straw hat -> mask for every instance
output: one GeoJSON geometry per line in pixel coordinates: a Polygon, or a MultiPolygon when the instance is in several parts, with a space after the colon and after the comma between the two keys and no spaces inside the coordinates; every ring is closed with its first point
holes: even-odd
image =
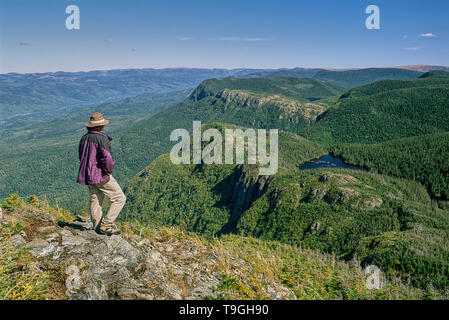
{"type": "Polygon", "coordinates": [[[103,114],[96,112],[98,113],[93,113],[90,117],[90,122],[86,123],[86,127],[94,127],[107,125],[109,122],[110,121],[103,118],[103,114]]]}

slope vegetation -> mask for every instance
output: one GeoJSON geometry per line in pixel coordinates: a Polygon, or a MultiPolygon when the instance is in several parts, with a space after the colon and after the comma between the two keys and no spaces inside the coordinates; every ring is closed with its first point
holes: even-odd
{"type": "Polygon", "coordinates": [[[99,236],[89,229],[90,223],[82,218],[76,221],[63,209],[51,207],[34,197],[23,200],[14,195],[2,203],[4,214],[0,219],[2,225],[0,243],[0,296],[1,300],[69,299],[73,300],[114,299],[162,300],[167,299],[343,299],[402,299],[445,298],[434,291],[427,292],[402,283],[397,279],[387,283],[380,290],[368,290],[365,285],[366,274],[358,264],[336,261],[333,256],[316,251],[287,245],[274,241],[263,241],[251,238],[230,235],[217,239],[209,240],[176,227],[157,227],[126,223],[122,225],[122,236],[99,236]],[[79,270],[79,282],[71,281],[79,270]],[[67,287],[67,283],[72,283],[73,287],[67,287]]]}
{"type": "Polygon", "coordinates": [[[372,68],[349,70],[336,70],[318,69],[296,68],[294,69],[284,69],[272,71],[267,71],[250,74],[248,77],[284,77],[313,78],[325,81],[329,81],[338,85],[348,88],[352,88],[368,84],[377,81],[387,79],[406,79],[417,78],[423,73],[421,72],[396,68],[372,68]]]}
{"type": "Polygon", "coordinates": [[[337,103],[318,118],[316,124],[305,131],[306,136],[318,141],[334,144],[343,143],[376,143],[406,137],[449,131],[449,111],[448,107],[449,95],[449,73],[442,72],[429,74],[422,78],[410,80],[387,80],[381,81],[354,89],[343,95],[337,103]]]}
{"type": "Polygon", "coordinates": [[[353,144],[334,147],[332,151],[336,155],[340,156],[348,162],[382,174],[405,178],[417,181],[424,185],[428,189],[429,193],[438,198],[449,199],[449,132],[437,134],[425,135],[417,137],[399,139],[377,144],[353,144]]]}
{"type": "MultiPolygon", "coordinates": [[[[210,80],[206,81],[187,99],[169,108],[170,104],[185,97],[185,90],[171,96],[163,94],[147,95],[126,99],[118,103],[104,104],[97,108],[100,112],[104,111],[105,116],[111,115],[111,123],[105,130],[113,136],[112,151],[117,161],[116,176],[121,185],[125,183],[158,156],[169,151],[173,143],[169,140],[170,134],[174,129],[181,128],[191,130],[193,120],[199,120],[205,123],[218,121],[259,128],[278,128],[296,132],[310,124],[316,116],[327,108],[326,103],[308,101],[300,97],[325,97],[343,91],[337,86],[325,84],[321,81],[306,79],[236,79],[210,80]],[[198,94],[205,86],[211,95],[200,99],[198,94]],[[229,82],[233,84],[232,89],[222,89],[229,82]],[[272,93],[264,93],[265,88],[272,88],[272,93]],[[162,111],[152,116],[152,111],[162,110],[162,111]],[[274,92],[282,87],[280,94],[274,92]],[[240,86],[246,90],[237,90],[240,86]]],[[[5,197],[14,192],[19,191],[25,195],[36,193],[40,196],[45,196],[52,201],[59,201],[59,205],[78,211],[86,208],[87,190],[75,184],[78,164],[77,147],[79,139],[84,132],[85,113],[78,111],[51,124],[46,123],[39,126],[37,131],[31,128],[19,132],[5,142],[0,153],[0,181],[5,187],[0,190],[0,197],[5,197]],[[15,143],[15,150],[6,152],[11,143],[15,143]],[[21,159],[28,159],[24,163],[21,159]]]]}
{"type": "MultiPolygon", "coordinates": [[[[449,214],[432,203],[424,187],[415,182],[359,171],[328,169],[297,171],[287,158],[281,162],[286,163],[274,177],[258,176],[257,166],[216,165],[172,165],[168,155],[163,155],[131,180],[126,190],[128,203],[123,220],[160,225],[180,225],[188,230],[209,236],[216,236],[232,233],[307,247],[334,254],[345,260],[359,256],[363,265],[376,264],[391,276],[398,273],[405,278],[409,277],[415,285],[423,287],[431,283],[440,288],[447,288],[449,248],[447,244],[449,239],[449,214]],[[391,261],[401,261],[397,265],[391,261]]],[[[321,148],[303,139],[296,139],[296,144],[284,144],[291,139],[289,133],[280,138],[280,155],[294,151],[304,161],[319,157],[324,152],[316,152],[321,148]]]]}
{"type": "Polygon", "coordinates": [[[263,79],[265,78],[242,79],[231,78],[217,79],[210,79],[202,82],[190,97],[195,101],[210,95],[214,95],[226,89],[244,91],[255,94],[259,94],[263,96],[278,95],[293,99],[301,100],[310,99],[320,99],[339,94],[345,90],[343,87],[330,83],[314,79],[301,79],[290,77],[278,77],[280,78],[263,79]]]}

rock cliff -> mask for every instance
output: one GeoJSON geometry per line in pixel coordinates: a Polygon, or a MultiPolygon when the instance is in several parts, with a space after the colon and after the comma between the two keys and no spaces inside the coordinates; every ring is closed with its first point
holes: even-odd
{"type": "MultiPolygon", "coordinates": [[[[61,275],[56,281],[60,281],[61,298],[90,300],[95,299],[191,299],[220,298],[217,288],[222,283],[222,273],[216,266],[224,262],[230,272],[251,268],[241,260],[218,251],[196,240],[195,236],[190,237],[168,236],[162,232],[149,238],[144,235],[125,231],[119,236],[102,236],[92,230],[90,220],[81,216],[75,221],[57,221],[54,215],[41,209],[30,208],[7,210],[1,223],[5,227],[19,223],[24,229],[3,240],[12,248],[28,250],[36,262],[40,273],[49,270],[59,270],[61,275]]],[[[275,282],[266,284],[267,299],[290,299],[295,297],[292,291],[275,282]]]]}

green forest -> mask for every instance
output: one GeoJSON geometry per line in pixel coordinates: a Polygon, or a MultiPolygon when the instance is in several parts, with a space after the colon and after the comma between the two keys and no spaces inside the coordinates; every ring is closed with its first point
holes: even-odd
{"type": "MultiPolygon", "coordinates": [[[[398,272],[412,281],[413,285],[423,288],[429,281],[439,288],[447,288],[449,253],[447,243],[449,236],[449,214],[432,202],[425,187],[415,182],[362,171],[332,169],[308,170],[303,171],[291,170],[299,163],[316,158],[326,152],[325,148],[284,132],[280,138],[281,169],[276,176],[267,177],[258,176],[256,166],[214,165],[172,165],[168,155],[161,156],[133,178],[127,186],[126,193],[129,201],[121,220],[126,221],[138,221],[143,224],[162,225],[178,225],[187,230],[211,237],[232,233],[316,249],[335,254],[340,258],[346,260],[358,257],[363,264],[376,264],[391,276],[396,276],[398,272]],[[296,150],[296,157],[281,158],[290,150],[296,150]],[[410,246],[417,249],[409,252],[410,246]],[[401,261],[397,265],[391,261],[401,261]],[[420,230],[420,237],[415,233],[420,230]]],[[[229,127],[214,123],[214,127],[229,127]]]]}
{"type": "Polygon", "coordinates": [[[328,144],[357,143],[362,143],[366,144],[387,141],[400,138],[449,131],[449,114],[448,110],[449,96],[449,73],[442,72],[428,74],[417,79],[405,80],[384,80],[362,87],[353,89],[341,96],[337,103],[319,116],[315,124],[307,128],[303,133],[308,138],[328,144]]]}
{"type": "MultiPolygon", "coordinates": [[[[112,152],[117,163],[114,175],[124,188],[128,201],[119,221],[159,226],[174,226],[200,234],[208,239],[237,235],[317,250],[345,261],[359,261],[364,266],[375,263],[391,278],[398,277],[418,288],[425,289],[430,285],[441,291],[449,287],[449,211],[447,206],[449,179],[449,72],[401,72],[386,80],[392,70],[369,69],[370,71],[343,73],[299,70],[268,77],[206,79],[195,89],[181,90],[172,95],[164,93],[147,94],[101,105],[97,108],[112,120],[106,132],[112,136],[112,152]],[[257,165],[174,165],[167,154],[174,143],[168,139],[173,129],[184,128],[191,132],[193,120],[201,121],[204,128],[274,128],[279,129],[279,172],[272,176],[259,176],[257,165]],[[321,169],[299,170],[299,165],[331,154],[366,170],[321,169]],[[361,85],[354,88],[351,79],[361,85]],[[308,77],[294,76],[303,73],[308,77]]],[[[25,196],[35,194],[76,213],[88,210],[88,189],[75,183],[78,166],[77,151],[78,141],[83,133],[83,112],[79,110],[71,113],[56,125],[48,127],[44,122],[32,125],[26,130],[16,132],[0,143],[0,196],[5,198],[16,191],[25,196]],[[17,147],[5,153],[12,142],[17,147]]]]}
{"type": "Polygon", "coordinates": [[[375,144],[355,144],[343,145],[332,148],[334,154],[342,157],[349,163],[357,165],[378,173],[417,181],[424,185],[432,196],[440,198],[449,199],[449,132],[436,134],[426,135],[416,137],[406,138],[375,144]]]}

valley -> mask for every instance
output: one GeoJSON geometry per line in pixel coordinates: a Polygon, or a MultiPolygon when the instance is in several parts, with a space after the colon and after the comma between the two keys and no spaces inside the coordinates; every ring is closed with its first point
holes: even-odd
{"type": "MultiPolygon", "coordinates": [[[[74,183],[78,167],[77,146],[88,113],[96,109],[112,120],[107,133],[113,137],[112,149],[117,165],[114,175],[124,187],[128,202],[119,220],[124,225],[131,224],[158,228],[175,227],[208,240],[255,241],[308,250],[334,258],[345,266],[355,262],[360,268],[373,264],[380,267],[389,279],[409,284],[408,292],[435,290],[443,293],[449,286],[449,170],[448,166],[449,148],[449,72],[426,70],[420,67],[418,71],[393,68],[338,71],[319,69],[212,71],[219,74],[191,86],[191,74],[182,85],[167,85],[153,93],[139,93],[121,100],[79,110],[71,110],[51,124],[41,119],[12,131],[0,142],[0,197],[5,198],[16,192],[25,197],[34,194],[74,213],[88,212],[87,189],[74,183]],[[275,175],[261,176],[258,164],[173,164],[168,153],[174,143],[168,138],[175,128],[192,128],[193,121],[202,121],[201,131],[213,128],[223,133],[227,129],[279,129],[279,170],[275,175]]],[[[194,70],[195,79],[204,74],[194,70]]]]}

